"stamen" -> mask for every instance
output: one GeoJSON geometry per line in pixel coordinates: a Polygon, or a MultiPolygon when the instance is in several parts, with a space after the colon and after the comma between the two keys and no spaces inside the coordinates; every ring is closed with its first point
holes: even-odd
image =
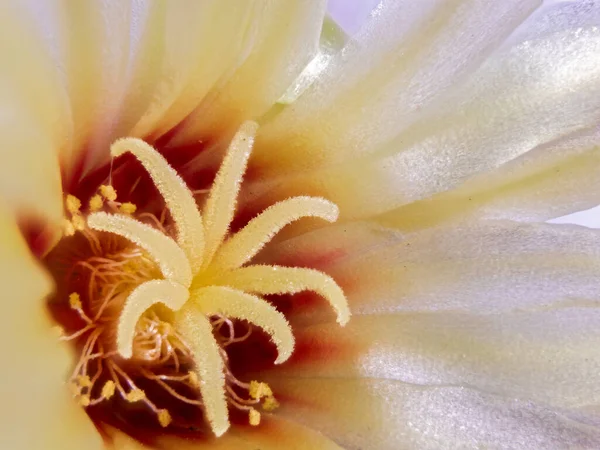
{"type": "Polygon", "coordinates": [[[265,382],[250,381],[249,394],[253,399],[259,400],[265,397],[269,397],[273,395],[271,388],[265,382]]]}
{"type": "Polygon", "coordinates": [[[68,211],[72,214],[77,214],[79,211],[81,207],[81,201],[76,197],[72,195],[67,195],[66,200],[66,207],[68,211]]]}
{"type": "Polygon", "coordinates": [[[204,267],[208,264],[214,253],[223,240],[227,232],[235,211],[239,189],[251,151],[258,125],[254,122],[245,122],[235,136],[232,141],[214,182],[204,209],[204,222],[206,235],[205,237],[206,243],[204,261],[204,267]]]}
{"type": "Polygon", "coordinates": [[[89,204],[89,208],[92,212],[99,211],[103,206],[103,199],[100,195],[96,194],[90,199],[89,204]]]}
{"type": "Polygon", "coordinates": [[[269,334],[278,351],[278,356],[274,364],[283,363],[289,358],[294,348],[295,342],[290,326],[283,314],[261,298],[223,286],[210,286],[193,291],[190,295],[190,300],[194,302],[201,311],[208,315],[219,314],[245,320],[262,328],[269,334]]]}
{"type": "Polygon", "coordinates": [[[263,295],[291,293],[292,294],[307,290],[313,291],[324,297],[331,305],[337,315],[337,322],[343,326],[347,323],[351,315],[346,298],[342,290],[333,279],[324,273],[313,269],[262,265],[252,265],[229,272],[222,280],[222,284],[244,291],[252,292],[263,295]]]}
{"type": "Polygon", "coordinates": [[[175,326],[179,329],[182,336],[188,344],[192,352],[199,381],[199,387],[205,407],[206,417],[213,431],[217,437],[221,436],[229,427],[227,404],[225,397],[225,387],[224,364],[220,354],[219,348],[213,336],[210,322],[203,313],[192,305],[179,311],[176,317],[175,326]]]}
{"type": "Polygon", "coordinates": [[[177,283],[166,280],[151,280],[140,285],[130,294],[125,303],[118,323],[117,340],[117,351],[125,358],[131,358],[133,351],[133,342],[135,335],[136,325],[141,315],[152,306],[157,303],[161,303],[173,310],[178,310],[187,302],[189,295],[187,288],[177,283]]]}
{"type": "Polygon", "coordinates": [[[88,218],[89,227],[98,231],[110,232],[121,236],[133,242],[148,252],[153,260],[158,264],[165,278],[178,282],[188,288],[192,278],[192,272],[184,252],[174,240],[148,225],[128,217],[120,215],[113,215],[101,212],[91,214],[88,218]]]}
{"type": "Polygon", "coordinates": [[[285,226],[303,217],[317,217],[332,222],[336,221],[339,213],[338,207],[333,203],[321,198],[300,196],[292,198],[276,203],[265,210],[258,216],[253,219],[241,230],[225,242],[216,253],[213,263],[216,267],[224,270],[237,268],[243,265],[259,252],[268,241],[285,226]]]}
{"type": "Polygon", "coordinates": [[[252,408],[249,412],[249,424],[253,426],[257,426],[260,424],[261,416],[260,412],[252,408]]]}
{"type": "Polygon", "coordinates": [[[172,419],[167,409],[161,409],[158,414],[158,418],[160,425],[164,428],[168,426],[171,423],[172,419]]]}
{"type": "Polygon", "coordinates": [[[142,164],[152,179],[155,185],[161,194],[174,220],[177,230],[177,242],[185,251],[194,273],[201,267],[204,248],[204,230],[201,217],[193,196],[186,184],[177,173],[155,149],[142,140],[134,138],[124,138],[116,141],[111,147],[111,153],[115,158],[127,152],[132,153],[142,164]]]}
{"type": "Polygon", "coordinates": [[[102,197],[109,201],[115,201],[117,197],[117,195],[116,191],[113,186],[107,185],[102,185],[99,190],[102,197]]]}
{"type": "Polygon", "coordinates": [[[119,207],[119,211],[125,214],[133,214],[137,210],[137,206],[134,204],[130,202],[125,202],[127,203],[122,203],[119,207]]]}
{"type": "Polygon", "coordinates": [[[264,401],[262,406],[265,411],[272,411],[276,409],[280,406],[278,401],[272,396],[268,396],[264,401]]]}
{"type": "Polygon", "coordinates": [[[75,228],[70,220],[65,218],[63,221],[63,232],[65,236],[73,236],[75,233],[75,228]]]}
{"type": "Polygon", "coordinates": [[[82,231],[86,228],[85,227],[86,223],[84,218],[80,215],[76,214],[77,215],[73,215],[72,220],[71,220],[75,230],[82,231]]]}
{"type": "Polygon", "coordinates": [[[102,389],[101,396],[104,399],[111,399],[115,392],[115,385],[114,381],[110,380],[108,380],[104,385],[102,389]]]}

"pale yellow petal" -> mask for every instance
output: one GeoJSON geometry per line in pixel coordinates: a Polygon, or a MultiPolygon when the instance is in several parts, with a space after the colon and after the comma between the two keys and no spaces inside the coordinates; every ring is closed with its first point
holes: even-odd
{"type": "Polygon", "coordinates": [[[58,154],[67,136],[66,105],[64,94],[54,63],[46,53],[41,36],[34,27],[34,22],[26,14],[24,5],[10,0],[0,5],[0,57],[5,63],[0,71],[0,131],[1,141],[0,195],[12,209],[26,215],[34,215],[43,220],[58,221],[62,215],[62,204],[58,158],[58,154]]]}
{"type": "MultiPolygon", "coordinates": [[[[272,158],[277,171],[272,180],[263,179],[254,186],[249,186],[260,203],[294,195],[296,190],[326,197],[339,204],[343,218],[362,218],[381,213],[456,187],[472,176],[489,172],[538,146],[575,131],[594,126],[600,117],[600,65],[598,61],[600,50],[600,9],[596,3],[579,7],[562,4],[559,15],[552,12],[541,14],[529,24],[535,32],[520,36],[495,53],[471,76],[445,95],[433,108],[423,109],[411,124],[370,154],[359,159],[350,157],[351,153],[339,153],[347,158],[333,166],[324,168],[318,157],[310,158],[302,146],[298,146],[298,154],[303,156],[287,164],[282,158],[292,152],[272,158]],[[317,161],[315,170],[309,172],[298,170],[305,161],[317,161]],[[283,164],[297,173],[281,174],[283,164]]],[[[259,132],[255,153],[259,154],[262,146],[259,132]]],[[[273,149],[264,148],[264,154],[275,155],[273,149]]],[[[287,139],[287,148],[296,148],[291,140],[287,139]]],[[[319,145],[319,150],[326,149],[329,156],[329,145],[319,145]]],[[[323,119],[319,129],[329,129],[323,119]]]]}
{"type": "Polygon", "coordinates": [[[247,32],[247,28],[257,13],[256,5],[250,1],[241,2],[233,0],[209,0],[200,2],[166,2],[164,56],[152,102],[132,133],[136,136],[149,136],[154,139],[160,136],[181,122],[217,83],[219,79],[234,70],[244,59],[244,48],[250,38],[247,32]]]}
{"type": "Polygon", "coordinates": [[[505,448],[517,450],[544,449],[561,450],[567,448],[597,448],[600,444],[600,428],[594,425],[594,418],[582,416],[578,411],[555,410],[542,403],[534,402],[526,398],[506,397],[461,386],[423,386],[390,380],[330,378],[295,378],[275,377],[270,382],[274,389],[285,394],[286,398],[278,412],[282,416],[319,430],[347,449],[408,450],[418,449],[491,448],[505,448]]]}
{"type": "Polygon", "coordinates": [[[559,408],[577,408],[588,405],[599,405],[600,367],[599,333],[600,309],[574,306],[540,311],[477,315],[463,312],[419,313],[402,313],[386,315],[355,316],[345,329],[338,329],[331,323],[296,329],[297,345],[302,354],[294,357],[278,371],[276,377],[368,379],[390,379],[418,385],[467,385],[485,391],[510,396],[524,397],[559,408]]]}
{"type": "Polygon", "coordinates": [[[593,130],[572,135],[538,147],[492,172],[473,177],[455,189],[389,211],[376,218],[378,222],[407,232],[451,222],[470,220],[477,218],[496,219],[504,218],[514,220],[533,221],[546,220],[596,206],[600,201],[600,132],[593,130]]]}
{"type": "Polygon", "coordinates": [[[118,137],[130,134],[133,127],[141,118],[153,98],[163,55],[165,2],[159,1],[138,2],[130,0],[115,2],[96,1],[90,2],[69,2],[65,8],[64,27],[66,31],[64,39],[65,69],[72,113],[73,127],[73,143],[65,154],[65,160],[69,165],[83,156],[83,174],[109,159],[109,147],[112,141],[118,137]]]}
{"type": "Polygon", "coordinates": [[[255,155],[261,168],[292,173],[298,170],[346,160],[374,152],[379,146],[390,140],[451,87],[475,69],[530,12],[542,2],[538,0],[512,0],[499,2],[494,0],[431,0],[407,3],[390,0],[384,2],[377,8],[375,17],[329,65],[322,77],[294,104],[261,130],[257,139],[257,151],[255,155]]]}
{"type": "Polygon", "coordinates": [[[30,119],[29,127],[48,137],[51,143],[56,146],[58,152],[68,136],[69,126],[68,106],[66,94],[56,63],[51,57],[43,39],[43,34],[36,28],[37,24],[24,2],[10,0],[3,2],[0,6],[0,57],[4,62],[0,71],[0,83],[2,87],[2,104],[6,108],[2,115],[9,118],[13,99],[21,103],[14,105],[20,110],[26,111],[30,119]]]}
{"type": "Polygon", "coordinates": [[[0,83],[0,98],[4,111],[0,111],[0,157],[2,161],[0,165],[0,195],[10,208],[26,217],[30,216],[54,223],[59,223],[63,215],[63,200],[57,151],[57,147],[52,138],[36,125],[35,116],[23,108],[22,101],[6,90],[7,86],[0,83]]]}
{"type": "Polygon", "coordinates": [[[244,58],[236,69],[225,76],[205,100],[196,109],[186,121],[185,125],[174,142],[176,144],[200,140],[218,133],[227,133],[236,129],[243,120],[258,118],[268,110],[284,93],[316,53],[322,26],[326,2],[322,0],[277,0],[270,2],[256,2],[253,6],[252,20],[248,23],[246,31],[250,36],[244,49],[244,58]]]}
{"type": "Polygon", "coordinates": [[[33,260],[10,217],[4,210],[0,216],[0,273],[3,289],[3,325],[0,329],[0,335],[4,344],[4,356],[0,386],[0,394],[4,407],[0,422],[0,441],[3,448],[21,450],[48,448],[73,449],[103,449],[102,440],[84,410],[71,399],[65,382],[72,363],[72,356],[66,347],[58,343],[58,334],[52,331],[45,304],[45,296],[52,291],[52,284],[47,276],[33,260]]]}

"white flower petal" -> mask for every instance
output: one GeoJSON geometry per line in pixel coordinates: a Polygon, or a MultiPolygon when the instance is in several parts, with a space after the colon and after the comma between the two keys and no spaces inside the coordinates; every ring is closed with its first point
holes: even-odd
{"type": "Polygon", "coordinates": [[[506,0],[501,2],[490,0],[425,0],[417,2],[401,2],[390,0],[377,7],[375,19],[368,23],[365,27],[330,64],[322,77],[291,107],[261,130],[257,139],[257,149],[254,155],[261,165],[277,171],[285,170],[292,173],[301,168],[318,167],[325,163],[344,161],[375,151],[377,147],[393,138],[414,119],[415,115],[455,83],[474,70],[533,9],[540,4],[539,0],[506,0]]]}
{"type": "Polygon", "coordinates": [[[600,444],[600,429],[577,420],[577,414],[552,410],[547,406],[524,399],[507,398],[462,387],[428,387],[387,380],[367,379],[359,380],[332,378],[306,379],[275,378],[269,382],[273,388],[287,393],[287,399],[282,405],[279,414],[321,431],[344,447],[350,449],[402,450],[425,449],[473,449],[488,448],[512,450],[583,448],[598,448],[600,444]]]}

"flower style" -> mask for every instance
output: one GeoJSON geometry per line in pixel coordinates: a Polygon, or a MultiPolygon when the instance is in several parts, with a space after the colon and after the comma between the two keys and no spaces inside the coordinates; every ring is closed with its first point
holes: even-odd
{"type": "Polygon", "coordinates": [[[0,274],[5,294],[0,336],[4,342],[2,448],[21,449],[233,449],[600,448],[597,407],[600,378],[598,291],[600,269],[599,232],[579,227],[538,223],[599,203],[600,4],[595,0],[554,3],[541,8],[542,0],[383,0],[359,34],[347,40],[325,17],[326,1],[285,0],[234,2],[207,0],[192,2],[148,1],[10,2],[0,6],[2,164],[0,170],[0,274]]]}

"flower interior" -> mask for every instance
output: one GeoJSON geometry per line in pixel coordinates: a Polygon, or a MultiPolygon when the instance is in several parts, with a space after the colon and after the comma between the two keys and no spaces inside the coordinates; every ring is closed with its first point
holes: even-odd
{"type": "MultiPolygon", "coordinates": [[[[233,138],[210,190],[194,192],[160,153],[148,143],[136,138],[122,138],[113,143],[110,150],[113,158],[134,157],[148,174],[155,188],[146,195],[159,195],[162,212],[153,212],[121,199],[110,178],[85,200],[69,194],[65,200],[66,214],[63,237],[44,260],[57,282],[56,294],[49,300],[49,308],[59,325],[62,340],[71,342],[77,355],[69,383],[78,402],[94,417],[109,417],[129,428],[140,426],[162,429],[207,428],[219,437],[230,427],[232,416],[242,414],[250,425],[260,425],[261,413],[275,410],[279,404],[276,395],[266,383],[254,379],[239,380],[232,370],[229,349],[255,335],[264,336],[260,346],[252,346],[259,359],[269,345],[277,351],[273,364],[283,364],[294,351],[294,335],[286,317],[263,296],[312,290],[327,300],[342,326],[349,320],[350,314],[345,295],[333,279],[320,271],[305,268],[252,264],[254,258],[283,227],[304,217],[314,217],[333,222],[338,218],[338,207],[321,197],[294,197],[273,204],[236,232],[231,232],[238,196],[257,128],[255,122],[245,122],[233,138]]],[[[133,175],[130,179],[132,191],[136,182],[133,175]]]]}

